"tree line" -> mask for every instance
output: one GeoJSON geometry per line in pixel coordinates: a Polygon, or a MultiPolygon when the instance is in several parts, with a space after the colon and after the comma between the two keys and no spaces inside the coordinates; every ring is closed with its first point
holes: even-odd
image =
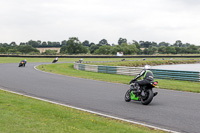
{"type": "MultiPolygon", "coordinates": [[[[165,42],[155,43],[157,42],[142,41],[136,42],[138,41],[132,40],[132,42],[127,42],[127,38],[119,38],[118,43],[119,44],[109,44],[107,40],[105,39],[100,40],[98,44],[96,44],[92,42],[91,43],[87,40],[86,40],[82,42],[76,37],[71,37],[67,40],[65,40],[61,42],[53,42],[49,41],[47,42],[43,42],[39,40],[37,41],[31,40],[25,43],[21,43],[18,45],[14,42],[9,43],[11,44],[4,43],[0,43],[0,53],[3,54],[40,54],[39,50],[35,49],[37,48],[41,48],[41,47],[45,48],[52,47],[60,47],[60,54],[81,54],[112,55],[116,55],[117,52],[123,52],[124,55],[140,55],[144,54],[147,55],[158,54],[156,53],[163,54],[200,54],[200,46],[197,46],[193,44],[187,43],[183,43],[179,40],[178,40],[173,44],[172,44],[165,42]]],[[[56,50],[47,50],[41,54],[51,55],[56,54],[56,50]]]]}

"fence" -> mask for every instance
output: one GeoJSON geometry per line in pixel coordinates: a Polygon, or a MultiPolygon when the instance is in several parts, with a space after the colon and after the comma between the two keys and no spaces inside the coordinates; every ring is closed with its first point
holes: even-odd
{"type": "MultiPolygon", "coordinates": [[[[110,66],[96,65],[84,64],[78,63],[74,63],[74,68],[78,70],[90,71],[97,72],[113,74],[119,74],[124,75],[135,76],[141,72],[142,68],[137,67],[133,67],[115,66],[110,66]]],[[[155,69],[151,69],[154,75],[154,78],[161,79],[171,79],[178,80],[193,81],[200,82],[200,72],[196,71],[185,71],[167,70],[155,69]]]]}

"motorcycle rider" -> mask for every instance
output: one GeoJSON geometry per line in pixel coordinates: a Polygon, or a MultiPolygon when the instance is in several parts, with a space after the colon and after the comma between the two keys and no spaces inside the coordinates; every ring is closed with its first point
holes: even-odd
{"type": "Polygon", "coordinates": [[[150,65],[145,65],[144,68],[140,73],[141,74],[138,74],[135,78],[130,81],[130,85],[131,83],[135,83],[133,89],[133,91],[137,93],[137,92],[141,92],[141,86],[145,86],[151,83],[152,80],[153,82],[154,78],[153,73],[150,71],[151,67],[150,65]],[[143,76],[143,80],[136,81],[137,79],[141,77],[142,76],[143,76]]]}
{"type": "Polygon", "coordinates": [[[25,60],[21,60],[19,64],[19,67],[24,66],[24,68],[27,62],[26,58],[25,60]]]}
{"type": "Polygon", "coordinates": [[[53,61],[52,63],[56,63],[58,61],[58,57],[56,57],[53,61]]]}
{"type": "Polygon", "coordinates": [[[20,62],[24,62],[23,66],[24,65],[25,66],[27,62],[27,60],[25,59],[20,62]]]}

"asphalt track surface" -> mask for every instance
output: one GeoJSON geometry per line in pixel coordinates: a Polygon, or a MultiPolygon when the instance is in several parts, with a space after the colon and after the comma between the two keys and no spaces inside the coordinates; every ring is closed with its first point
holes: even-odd
{"type": "Polygon", "coordinates": [[[55,74],[41,72],[34,69],[34,66],[38,65],[43,63],[27,63],[26,67],[21,67],[19,68],[17,63],[11,63],[9,64],[0,64],[0,88],[44,99],[85,109],[121,118],[129,120],[143,123],[158,127],[167,129],[179,132],[196,133],[200,133],[200,94],[168,90],[160,89],[153,89],[159,93],[156,97],[155,97],[150,105],[146,106],[134,101],[128,102],[124,102],[124,96],[129,87],[128,85],[104,82],[102,81],[91,80],[59,75],[55,74]]]}

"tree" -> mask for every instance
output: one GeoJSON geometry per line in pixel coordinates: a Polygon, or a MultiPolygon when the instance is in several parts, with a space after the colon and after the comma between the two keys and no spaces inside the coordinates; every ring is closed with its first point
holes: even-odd
{"type": "Polygon", "coordinates": [[[144,54],[149,54],[148,48],[145,48],[143,51],[144,54]]]}
{"type": "Polygon", "coordinates": [[[95,53],[93,52],[96,51],[98,48],[99,50],[100,45],[98,45],[92,44],[89,49],[91,54],[95,53]]]}
{"type": "Polygon", "coordinates": [[[183,49],[179,47],[175,47],[176,53],[177,54],[181,54],[181,49],[183,49]]]}
{"type": "Polygon", "coordinates": [[[187,44],[183,44],[182,47],[188,47],[192,44],[189,43],[185,43],[187,44]]]}
{"type": "Polygon", "coordinates": [[[161,54],[165,54],[166,52],[166,46],[162,46],[158,48],[158,53],[161,54]]]}
{"type": "Polygon", "coordinates": [[[67,47],[67,52],[70,54],[75,54],[84,53],[88,53],[88,51],[87,47],[84,47],[81,42],[80,42],[78,38],[74,37],[73,37],[69,38],[69,40],[67,42],[68,46],[67,47]]]}
{"type": "Polygon", "coordinates": [[[11,54],[13,54],[17,52],[17,50],[15,49],[9,49],[7,52],[11,54]]]}
{"type": "Polygon", "coordinates": [[[60,42],[52,42],[52,46],[55,47],[61,47],[61,46],[60,42]]]}
{"type": "Polygon", "coordinates": [[[103,40],[99,41],[99,45],[107,45],[111,45],[109,44],[108,43],[106,39],[101,39],[103,40]]]}
{"type": "Polygon", "coordinates": [[[65,45],[63,45],[60,50],[60,53],[65,54],[67,53],[67,46],[65,45]]]}
{"type": "Polygon", "coordinates": [[[30,40],[30,42],[29,40],[27,44],[30,45],[35,48],[39,47],[39,45],[38,41],[36,41],[30,40]]]}
{"type": "Polygon", "coordinates": [[[24,45],[26,46],[21,45],[23,46],[18,46],[17,49],[19,52],[24,53],[26,54],[31,52],[35,52],[39,53],[39,49],[38,51],[35,47],[34,49],[31,45],[24,45]]]}
{"type": "Polygon", "coordinates": [[[190,45],[186,50],[186,52],[192,54],[199,53],[198,47],[194,45],[190,45]]]}
{"type": "Polygon", "coordinates": [[[111,54],[116,55],[118,51],[119,52],[122,52],[121,47],[120,45],[117,45],[113,46],[111,50],[111,54]]]}
{"type": "Polygon", "coordinates": [[[119,38],[118,43],[118,45],[121,45],[123,43],[127,43],[127,39],[125,38],[119,38]]]}
{"type": "Polygon", "coordinates": [[[47,47],[48,46],[46,42],[45,41],[41,43],[43,44],[40,46],[44,47],[47,47]]]}
{"type": "Polygon", "coordinates": [[[64,45],[67,46],[67,41],[65,40],[61,42],[61,45],[64,46],[64,45]]]}
{"type": "Polygon", "coordinates": [[[127,43],[123,43],[120,45],[113,46],[113,48],[111,50],[111,54],[117,54],[117,52],[123,52],[124,55],[131,55],[135,54],[140,50],[138,49],[137,48],[135,44],[132,44],[128,45],[127,43]]]}
{"type": "Polygon", "coordinates": [[[25,45],[27,44],[23,42],[20,42],[20,46],[25,45]]]}
{"type": "Polygon", "coordinates": [[[18,45],[14,42],[11,42],[10,45],[11,46],[15,46],[18,45]]]}
{"type": "Polygon", "coordinates": [[[156,53],[157,51],[157,47],[153,46],[150,46],[148,49],[148,54],[151,55],[156,53]]]}
{"type": "Polygon", "coordinates": [[[40,46],[42,42],[39,40],[37,40],[37,42],[39,46],[38,47],[40,46]]]}
{"type": "Polygon", "coordinates": [[[82,43],[83,45],[84,46],[90,47],[90,44],[88,40],[86,40],[82,43]]]}
{"type": "Polygon", "coordinates": [[[139,53],[139,48],[138,50],[135,44],[132,44],[127,46],[128,50],[128,52],[127,53],[123,53],[125,54],[132,55],[137,53],[138,51],[139,53]]]}
{"type": "Polygon", "coordinates": [[[6,48],[4,47],[0,47],[0,53],[6,53],[6,48]]]}
{"type": "Polygon", "coordinates": [[[160,42],[158,45],[159,47],[163,46],[167,46],[166,47],[170,45],[169,43],[164,42],[160,42]]]}
{"type": "Polygon", "coordinates": [[[41,54],[48,55],[56,55],[57,54],[57,50],[47,50],[41,54]]]}
{"type": "Polygon", "coordinates": [[[144,48],[150,48],[148,47],[152,46],[151,42],[147,41],[146,42],[142,41],[140,41],[140,46],[144,48]]]}
{"type": "Polygon", "coordinates": [[[171,46],[170,47],[166,47],[166,53],[169,54],[175,54],[176,52],[176,51],[175,47],[171,46]]]}
{"type": "Polygon", "coordinates": [[[177,40],[174,44],[175,47],[182,47],[183,44],[182,43],[180,40],[177,40]]]}
{"type": "Polygon", "coordinates": [[[98,54],[107,54],[105,55],[111,54],[111,52],[112,46],[104,45],[102,46],[100,46],[99,49],[98,49],[93,53],[98,54]]]}

